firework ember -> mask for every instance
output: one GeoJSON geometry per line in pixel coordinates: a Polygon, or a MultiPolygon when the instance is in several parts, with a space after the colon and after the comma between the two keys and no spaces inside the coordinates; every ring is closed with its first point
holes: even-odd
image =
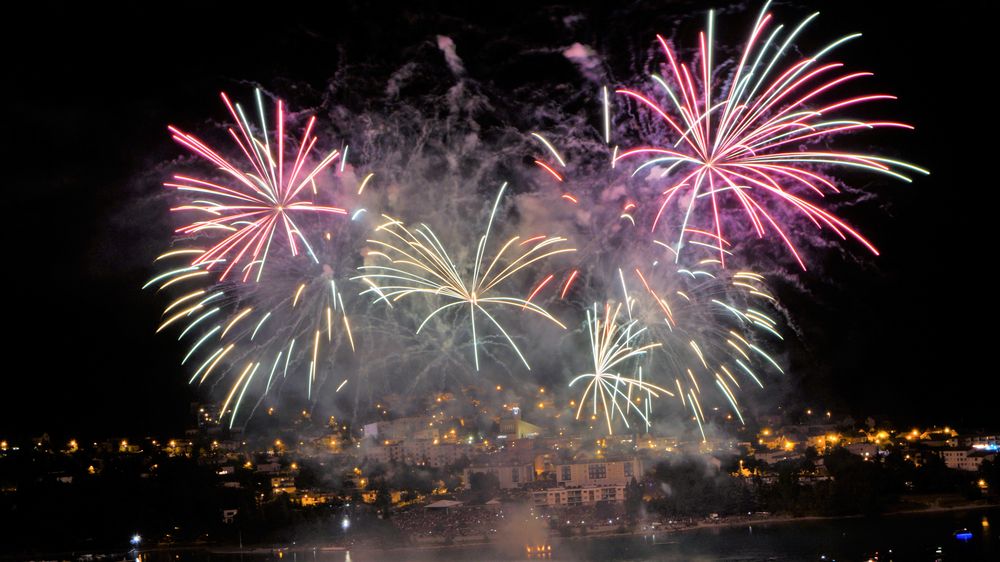
{"type": "Polygon", "coordinates": [[[733,208],[744,217],[745,227],[758,236],[776,235],[804,270],[805,260],[793,237],[788,220],[802,216],[818,229],[829,229],[842,239],[852,238],[877,255],[877,248],[853,227],[820,205],[827,194],[838,193],[837,180],[824,174],[823,169],[850,168],[883,174],[909,182],[908,173],[928,173],[922,169],[901,161],[876,155],[818,148],[818,141],[848,133],[883,128],[912,129],[909,125],[892,121],[855,119],[840,116],[846,108],[896,98],[882,93],[839,98],[836,93],[844,86],[871,74],[845,71],[842,63],[826,61],[830,52],[861,34],[847,35],[794,62],[785,62],[793,42],[818,14],[811,15],[784,36],[782,26],[773,27],[773,17],[764,7],[736,64],[729,76],[719,76],[715,64],[714,17],[710,11],[707,31],[699,35],[698,61],[690,65],[681,61],[671,44],[663,36],[656,36],[667,60],[665,76],[651,75],[659,89],[649,95],[632,89],[620,89],[616,92],[637,102],[655,115],[668,130],[669,146],[641,146],[620,152],[615,160],[642,156],[648,158],[634,172],[648,171],[653,181],[663,181],[664,189],[651,229],[664,228],[669,231],[673,250],[678,256],[685,244],[696,243],[713,247],[725,263],[725,248],[734,225],[726,225],[725,212],[733,208]]]}
{"type": "Polygon", "coordinates": [[[369,240],[381,250],[369,251],[369,256],[387,261],[388,265],[367,265],[360,268],[363,273],[359,278],[372,286],[366,293],[377,295],[377,301],[390,303],[416,295],[424,295],[447,301],[428,313],[417,329],[418,333],[429,320],[450,309],[468,307],[475,366],[479,370],[479,357],[476,314],[480,314],[501,333],[526,367],[531,369],[527,360],[508,332],[490,310],[497,308],[511,308],[529,311],[565,328],[563,324],[543,308],[527,299],[499,292],[501,283],[523,272],[530,266],[556,255],[576,251],[562,246],[566,240],[561,237],[538,236],[524,240],[517,236],[508,239],[492,257],[486,256],[494,221],[504,190],[502,186],[495,202],[484,232],[476,247],[474,260],[465,267],[455,263],[435,233],[425,224],[411,230],[398,220],[390,218],[376,230],[388,234],[389,240],[369,240]]]}
{"type": "Polygon", "coordinates": [[[192,266],[205,266],[205,271],[221,267],[220,279],[225,280],[238,265],[244,282],[256,271],[258,280],[277,236],[283,232],[291,255],[299,255],[301,245],[315,262],[316,258],[305,234],[296,222],[302,215],[344,215],[344,208],[315,203],[317,176],[337,160],[341,153],[335,149],[314,163],[310,157],[318,139],[313,133],[315,116],[308,120],[296,149],[290,146],[285,137],[285,110],[282,100],[277,102],[273,142],[268,130],[260,90],[256,94],[259,130],[254,130],[241,105],[232,103],[223,92],[222,99],[238,128],[227,128],[243,159],[242,165],[234,163],[199,139],[173,126],[169,127],[174,140],[213,165],[222,173],[222,179],[204,178],[176,175],[165,186],[198,197],[170,210],[178,212],[191,212],[208,217],[196,220],[176,230],[180,235],[217,234],[223,237],[193,261],[192,266]]]}

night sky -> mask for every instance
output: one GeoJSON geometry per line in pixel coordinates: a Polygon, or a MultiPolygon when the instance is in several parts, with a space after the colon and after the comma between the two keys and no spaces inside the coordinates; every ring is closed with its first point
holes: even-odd
{"type": "MultiPolygon", "coordinates": [[[[684,28],[697,29],[711,3],[622,2],[528,7],[496,2],[484,13],[443,2],[321,8],[273,6],[260,13],[234,2],[228,10],[174,2],[140,10],[137,3],[113,12],[90,3],[69,8],[34,2],[32,15],[7,22],[2,36],[4,57],[5,187],[9,197],[4,285],[6,342],[0,408],[0,437],[40,435],[113,436],[179,431],[189,420],[189,403],[197,397],[178,366],[182,351],[173,338],[154,335],[161,303],[140,290],[169,235],[160,183],[167,173],[161,165],[181,153],[165,133],[168,122],[194,126],[222,115],[217,95],[223,89],[244,95],[258,81],[277,93],[300,83],[318,88],[343,64],[367,64],[387,77],[422,42],[433,43],[436,34],[451,36],[471,76],[516,84],[520,72],[536,83],[549,72],[572,72],[566,67],[547,69],[544,60],[522,62],[515,72],[497,67],[495,41],[564,48],[575,41],[611,48],[627,36],[636,44],[652,43],[654,31],[673,32],[678,14],[690,13],[684,28]],[[570,14],[583,14],[589,23],[570,36],[557,23],[570,14]]],[[[918,127],[914,133],[867,137],[862,142],[930,169],[933,174],[912,184],[878,182],[878,196],[844,213],[880,246],[883,255],[872,259],[855,247],[801,279],[808,292],[786,288],[781,295],[802,329],[801,351],[793,358],[800,392],[794,406],[829,407],[858,414],[886,414],[902,422],[950,423],[957,426],[996,425],[996,286],[993,261],[996,197],[987,131],[996,126],[991,91],[993,46],[983,1],[913,12],[913,2],[848,1],[815,3],[822,14],[812,32],[820,41],[858,30],[865,36],[843,56],[851,67],[875,71],[874,87],[900,96],[884,113],[918,127]]],[[[759,4],[720,14],[722,25],[737,39],[751,26],[759,4]]],[[[811,11],[813,4],[778,5],[778,20],[790,22],[811,11]]]]}

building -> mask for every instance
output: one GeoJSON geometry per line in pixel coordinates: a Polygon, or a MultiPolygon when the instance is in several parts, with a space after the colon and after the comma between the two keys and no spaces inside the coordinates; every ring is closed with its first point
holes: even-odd
{"type": "Polygon", "coordinates": [[[468,444],[448,443],[442,443],[438,440],[412,440],[404,442],[400,445],[403,461],[409,464],[415,464],[440,468],[457,462],[467,456],[469,448],[468,444]]]}
{"type": "Polygon", "coordinates": [[[657,436],[648,433],[642,436],[636,435],[634,443],[637,449],[645,449],[658,452],[672,452],[676,450],[680,443],[680,439],[675,436],[657,436]]]}
{"type": "Polygon", "coordinates": [[[193,442],[185,439],[171,439],[163,446],[163,450],[170,456],[181,456],[190,457],[193,452],[193,442]]]}
{"type": "MultiPolygon", "coordinates": [[[[361,493],[362,499],[365,503],[372,504],[376,502],[378,495],[378,490],[366,490],[361,493]]],[[[399,490],[389,490],[389,495],[391,504],[396,504],[400,503],[402,496],[402,492],[399,490]]]]}
{"type": "Polygon", "coordinates": [[[978,471],[984,460],[991,460],[995,458],[996,454],[992,452],[974,449],[975,448],[956,448],[954,449],[945,449],[940,451],[941,456],[946,466],[952,469],[966,471],[978,471]]]}
{"type": "Polygon", "coordinates": [[[379,441],[399,441],[407,439],[420,439],[431,440],[439,438],[439,432],[434,426],[434,419],[423,415],[422,417],[406,417],[388,421],[383,421],[367,424],[363,427],[364,436],[379,441]]]}
{"type": "Polygon", "coordinates": [[[331,503],[339,499],[336,493],[312,490],[304,490],[294,496],[293,501],[303,507],[312,507],[331,503]]]}
{"type": "Polygon", "coordinates": [[[764,450],[758,450],[754,453],[754,457],[758,460],[769,465],[791,460],[795,460],[803,458],[803,453],[792,449],[785,449],[764,450]]]}
{"type": "Polygon", "coordinates": [[[569,507],[581,505],[593,505],[600,501],[621,502],[625,500],[625,486],[617,485],[609,486],[589,486],[577,488],[568,488],[556,487],[532,492],[532,498],[534,506],[561,507],[569,507]]]}
{"type": "Polygon", "coordinates": [[[819,455],[824,455],[834,448],[844,443],[850,438],[846,439],[842,435],[836,432],[830,432],[830,433],[810,435],[806,442],[806,447],[813,447],[819,455]]]}
{"type": "Polygon", "coordinates": [[[255,466],[255,472],[260,473],[269,474],[273,474],[281,472],[282,468],[280,463],[271,461],[273,462],[267,462],[261,463],[255,466]]]}
{"type": "Polygon", "coordinates": [[[986,450],[996,452],[1000,447],[1000,435],[996,434],[978,434],[974,435],[968,435],[960,439],[960,444],[980,450],[986,450]]]}
{"type": "Polygon", "coordinates": [[[523,464],[498,465],[486,465],[470,466],[463,471],[463,481],[468,487],[472,474],[478,473],[486,473],[496,475],[501,489],[516,489],[527,483],[535,481],[535,475],[534,466],[531,462],[523,464]]]}
{"type": "Polygon", "coordinates": [[[295,479],[289,476],[271,477],[271,482],[272,492],[275,494],[283,493],[288,494],[295,494],[296,490],[295,479]]]}
{"type": "Polygon", "coordinates": [[[958,432],[948,427],[942,428],[933,428],[925,431],[919,435],[919,444],[925,447],[938,448],[952,447],[951,448],[958,447],[958,432]]]}
{"type": "Polygon", "coordinates": [[[453,464],[466,457],[471,449],[468,444],[452,443],[442,443],[438,440],[413,439],[397,442],[386,440],[377,445],[366,448],[364,457],[383,464],[392,462],[441,468],[453,464]]]}
{"type": "Polygon", "coordinates": [[[602,459],[578,460],[555,464],[556,483],[560,486],[568,488],[573,487],[592,487],[625,486],[634,478],[639,479],[643,471],[641,459],[636,458],[618,460],[606,460],[602,459]]]}
{"type": "Polygon", "coordinates": [[[521,419],[520,408],[514,407],[510,415],[501,418],[499,424],[499,432],[497,436],[498,439],[515,439],[532,438],[540,436],[544,429],[521,419]]]}
{"type": "Polygon", "coordinates": [[[866,442],[864,443],[851,443],[844,446],[844,448],[853,454],[860,456],[866,460],[874,459],[877,457],[879,448],[875,443],[866,442]]]}

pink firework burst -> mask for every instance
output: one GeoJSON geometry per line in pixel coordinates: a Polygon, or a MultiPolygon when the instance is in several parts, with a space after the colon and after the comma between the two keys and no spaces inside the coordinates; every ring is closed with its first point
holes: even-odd
{"type": "Polygon", "coordinates": [[[833,181],[816,170],[828,168],[853,168],[884,174],[909,182],[908,172],[928,173],[915,165],[875,155],[801,147],[823,138],[856,131],[883,128],[913,128],[899,122],[858,120],[839,116],[845,108],[895,97],[881,94],[829,98],[841,87],[871,73],[844,71],[842,63],[825,61],[828,53],[861,34],[844,36],[811,55],[789,64],[783,59],[793,41],[818,14],[812,14],[786,35],[780,25],[771,30],[773,18],[765,6],[736,65],[726,81],[715,76],[713,53],[713,15],[710,11],[707,31],[699,34],[699,60],[690,66],[680,61],[664,37],[656,36],[667,58],[667,78],[653,75],[665,103],[631,89],[616,90],[652,110],[672,131],[676,140],[672,146],[630,148],[618,155],[616,160],[636,156],[648,157],[635,172],[654,165],[664,168],[660,177],[670,177],[651,228],[669,221],[675,242],[671,249],[676,255],[688,243],[711,247],[724,263],[728,242],[720,212],[733,207],[748,221],[748,230],[760,237],[776,233],[804,270],[806,265],[788,230],[787,219],[802,215],[819,229],[830,229],[842,239],[853,238],[877,255],[877,248],[849,224],[820,206],[819,201],[828,194],[839,192],[833,181]]]}
{"type": "Polygon", "coordinates": [[[261,94],[258,89],[256,96],[259,130],[254,131],[240,104],[232,104],[224,92],[221,97],[238,127],[227,129],[243,157],[240,165],[221,155],[196,137],[173,126],[168,127],[174,140],[214,165],[224,174],[225,179],[219,181],[176,174],[166,187],[194,194],[197,198],[170,211],[193,212],[205,217],[178,228],[176,232],[185,235],[220,232],[222,237],[191,264],[209,269],[222,268],[220,280],[225,279],[239,265],[243,282],[256,270],[258,280],[276,237],[283,236],[293,257],[301,253],[300,244],[315,261],[311,246],[295,220],[306,214],[345,215],[346,209],[318,204],[310,198],[316,194],[315,178],[341,156],[338,150],[331,151],[313,164],[310,155],[317,141],[313,131],[316,117],[310,117],[296,149],[286,144],[284,103],[278,100],[273,145],[268,133],[261,94]],[[294,159],[286,158],[286,149],[294,159]]]}

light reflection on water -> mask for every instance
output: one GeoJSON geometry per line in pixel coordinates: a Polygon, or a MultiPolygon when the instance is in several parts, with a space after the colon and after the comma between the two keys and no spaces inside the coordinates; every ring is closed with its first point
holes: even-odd
{"type": "MultiPolygon", "coordinates": [[[[993,521],[1000,520],[1000,510],[990,510],[886,517],[872,519],[860,518],[706,528],[664,535],[553,540],[551,554],[531,554],[511,536],[511,542],[445,548],[341,551],[305,550],[270,553],[243,554],[244,562],[338,562],[462,560],[481,562],[516,560],[593,560],[627,562],[726,560],[730,561],[839,560],[848,561],[876,559],[880,561],[965,560],[1000,559],[1000,548],[993,521]],[[973,535],[969,541],[960,541],[954,535],[965,528],[973,535]]],[[[241,559],[241,554],[183,551],[148,553],[142,562],[235,562],[241,559]]]]}

